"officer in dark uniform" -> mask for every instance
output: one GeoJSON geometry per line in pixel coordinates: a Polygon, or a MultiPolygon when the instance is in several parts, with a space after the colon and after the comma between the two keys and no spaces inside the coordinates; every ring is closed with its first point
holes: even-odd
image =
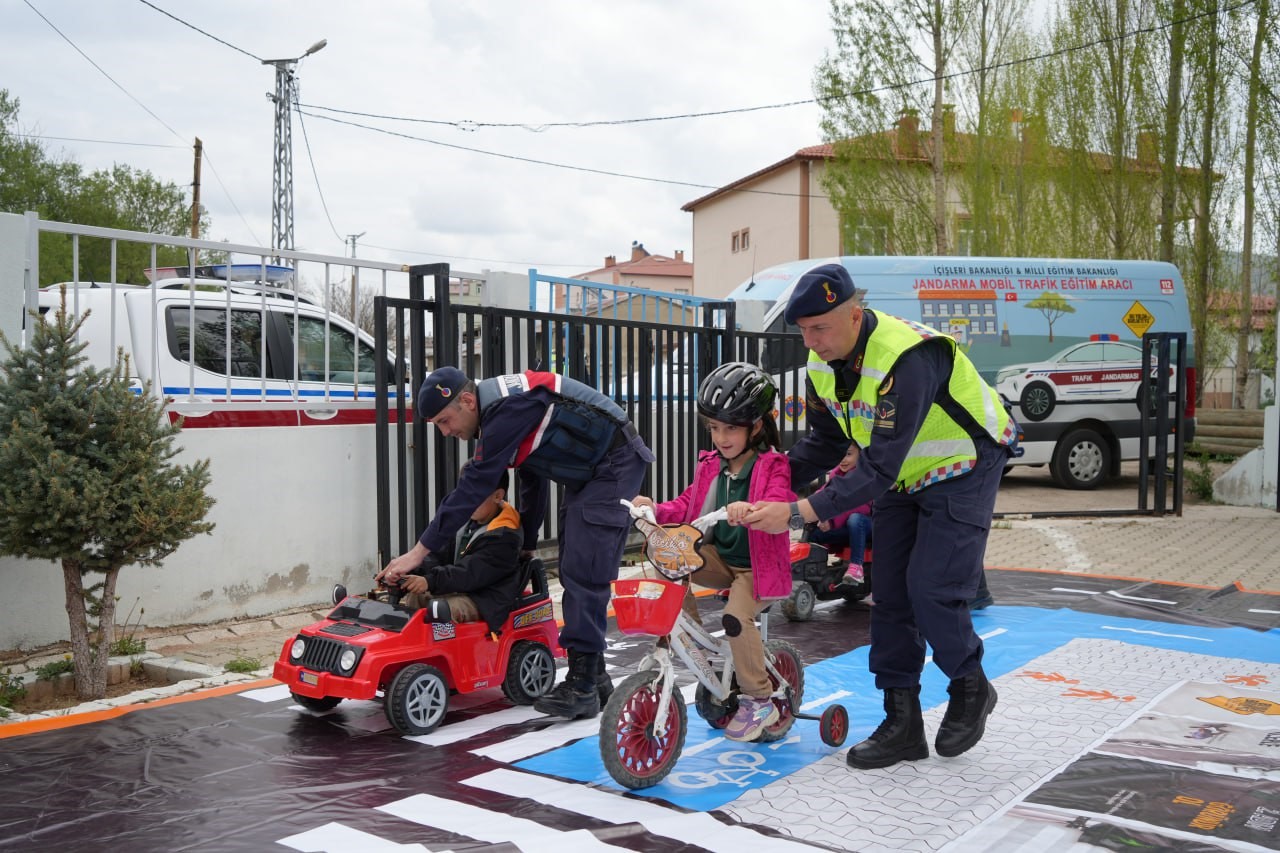
{"type": "Polygon", "coordinates": [[[969,602],[980,596],[985,548],[999,481],[1015,440],[1016,425],[996,394],[952,339],[926,326],[861,307],[850,273],[839,263],[818,266],[796,282],[784,319],[800,328],[808,350],[806,415],[809,432],[789,452],[794,484],[807,483],[839,461],[852,438],[864,449],[858,466],[805,500],[789,503],[758,503],[745,519],[750,526],[771,533],[830,518],[872,499],[875,551],[872,590],[870,667],[884,696],[885,720],[870,737],[848,751],[847,764],[860,770],[928,757],[919,696],[926,644],[932,647],[934,662],[950,678],[948,706],[934,745],[944,758],[959,755],[978,743],[997,698],[982,669],[983,643],[972,627],[969,602]]]}
{"type": "Polygon", "coordinates": [[[420,565],[428,553],[448,547],[451,535],[496,487],[508,466],[520,471],[520,506],[525,550],[534,549],[546,511],[551,480],[566,486],[559,512],[559,577],[563,588],[561,645],[569,652],[569,670],[563,682],[533,705],[541,713],[572,719],[597,716],[613,688],[605,672],[603,655],[611,580],[616,579],[632,520],[620,501],[639,494],[647,467],[655,459],[616,402],[581,382],[552,373],[529,371],[474,382],[457,368],[444,365],[425,379],[417,399],[418,413],[444,435],[476,441],[473,456],[456,487],[442,502],[414,548],[389,562],[377,578],[390,585],[420,565]]]}

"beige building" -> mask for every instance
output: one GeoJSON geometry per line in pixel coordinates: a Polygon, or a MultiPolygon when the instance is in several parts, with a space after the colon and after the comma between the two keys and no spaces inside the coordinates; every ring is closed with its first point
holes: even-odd
{"type": "MultiPolygon", "coordinates": [[[[862,222],[842,223],[820,180],[834,154],[831,143],[806,147],[775,163],[683,205],[682,210],[693,213],[693,256],[698,264],[693,295],[708,298],[723,297],[760,270],[788,261],[844,255],[896,255],[892,210],[869,210],[862,222]]],[[[948,160],[946,198],[948,242],[954,255],[970,255],[974,228],[963,192],[967,165],[971,161],[977,137],[956,130],[954,112],[947,109],[942,120],[948,160]]],[[[914,112],[907,111],[888,130],[856,139],[868,158],[910,167],[907,173],[918,172],[918,192],[928,197],[931,137],[914,112]]],[[[1153,132],[1139,131],[1136,135],[1136,157],[1126,160],[1125,170],[1143,176],[1152,184],[1148,202],[1158,216],[1159,161],[1153,132]]],[[[1043,138],[1036,125],[1024,122],[1020,109],[1010,112],[1010,140],[1019,139],[1023,152],[1040,148],[1043,138]]],[[[1066,150],[1052,147],[1040,152],[1050,172],[1064,166],[1068,159],[1066,150]]],[[[1087,156],[1098,175],[1110,171],[1111,158],[1096,153],[1087,156]]],[[[1181,169],[1187,179],[1199,174],[1196,169],[1181,169]]],[[[1143,250],[1154,251],[1154,243],[1143,250]]]]}
{"type": "Polygon", "coordinates": [[[612,255],[606,257],[602,268],[573,276],[577,279],[605,284],[642,288],[671,293],[692,294],[694,271],[693,264],[685,260],[683,250],[676,250],[673,257],[651,254],[638,242],[633,242],[629,259],[621,263],[612,255]]]}
{"type": "Polygon", "coordinates": [[[681,209],[693,214],[693,257],[698,260],[693,295],[708,298],[723,297],[757,271],[777,264],[803,258],[840,255],[839,219],[818,180],[832,154],[831,144],[803,148],[782,160],[685,204],[681,209]]]}

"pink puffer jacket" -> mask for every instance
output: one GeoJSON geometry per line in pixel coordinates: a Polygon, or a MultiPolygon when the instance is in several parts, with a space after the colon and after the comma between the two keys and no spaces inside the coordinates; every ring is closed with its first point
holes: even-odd
{"type": "MultiPolygon", "coordinates": [[[[747,535],[752,560],[754,596],[758,600],[788,597],[792,589],[789,536],[787,532],[771,534],[750,530],[747,535]]],[[[658,523],[685,523],[697,518],[706,504],[707,495],[720,472],[721,458],[715,451],[704,451],[700,454],[692,484],[678,497],[670,501],[656,504],[654,508],[658,523]]],[[[748,500],[753,501],[790,501],[796,499],[790,487],[790,468],[786,455],[774,450],[769,450],[760,454],[755,463],[748,488],[748,500]]]]}

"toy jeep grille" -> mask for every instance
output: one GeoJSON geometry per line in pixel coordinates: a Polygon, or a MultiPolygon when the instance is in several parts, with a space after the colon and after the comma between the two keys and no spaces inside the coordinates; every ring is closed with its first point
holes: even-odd
{"type": "Polygon", "coordinates": [[[339,656],[345,647],[343,643],[318,637],[312,637],[308,639],[303,657],[298,663],[302,666],[317,671],[337,672],[337,667],[339,656]]]}
{"type": "Polygon", "coordinates": [[[373,630],[372,628],[348,623],[335,623],[319,629],[324,632],[340,636],[350,637],[359,635],[373,630]]]}

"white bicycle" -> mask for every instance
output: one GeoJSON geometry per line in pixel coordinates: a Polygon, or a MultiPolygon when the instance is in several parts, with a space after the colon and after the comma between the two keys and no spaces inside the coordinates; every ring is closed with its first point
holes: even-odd
{"type": "MultiPolygon", "coordinates": [[[[619,684],[601,713],[599,743],[602,760],[612,779],[631,790],[656,786],[671,772],[682,750],[687,732],[687,710],[676,683],[675,662],[683,663],[698,681],[694,699],[695,711],[715,729],[726,728],[737,709],[738,697],[732,654],[727,640],[714,637],[699,623],[681,611],[688,586],[688,576],[703,565],[698,549],[705,532],[727,515],[722,508],[686,524],[657,525],[650,509],[625,502],[645,540],[645,556],[667,580],[647,578],[614,581],[613,605],[619,630],[626,634],[655,636],[655,644],[638,665],[638,671],[619,684]]],[[[766,651],[766,669],[773,687],[772,699],[779,711],[779,720],[759,734],[758,742],[775,742],[785,737],[796,719],[819,720],[821,739],[830,746],[840,746],[848,735],[848,712],[842,705],[829,706],[820,717],[800,713],[804,686],[804,666],[798,651],[786,641],[768,639],[768,621],[763,612],[759,628],[766,651]]]]}

